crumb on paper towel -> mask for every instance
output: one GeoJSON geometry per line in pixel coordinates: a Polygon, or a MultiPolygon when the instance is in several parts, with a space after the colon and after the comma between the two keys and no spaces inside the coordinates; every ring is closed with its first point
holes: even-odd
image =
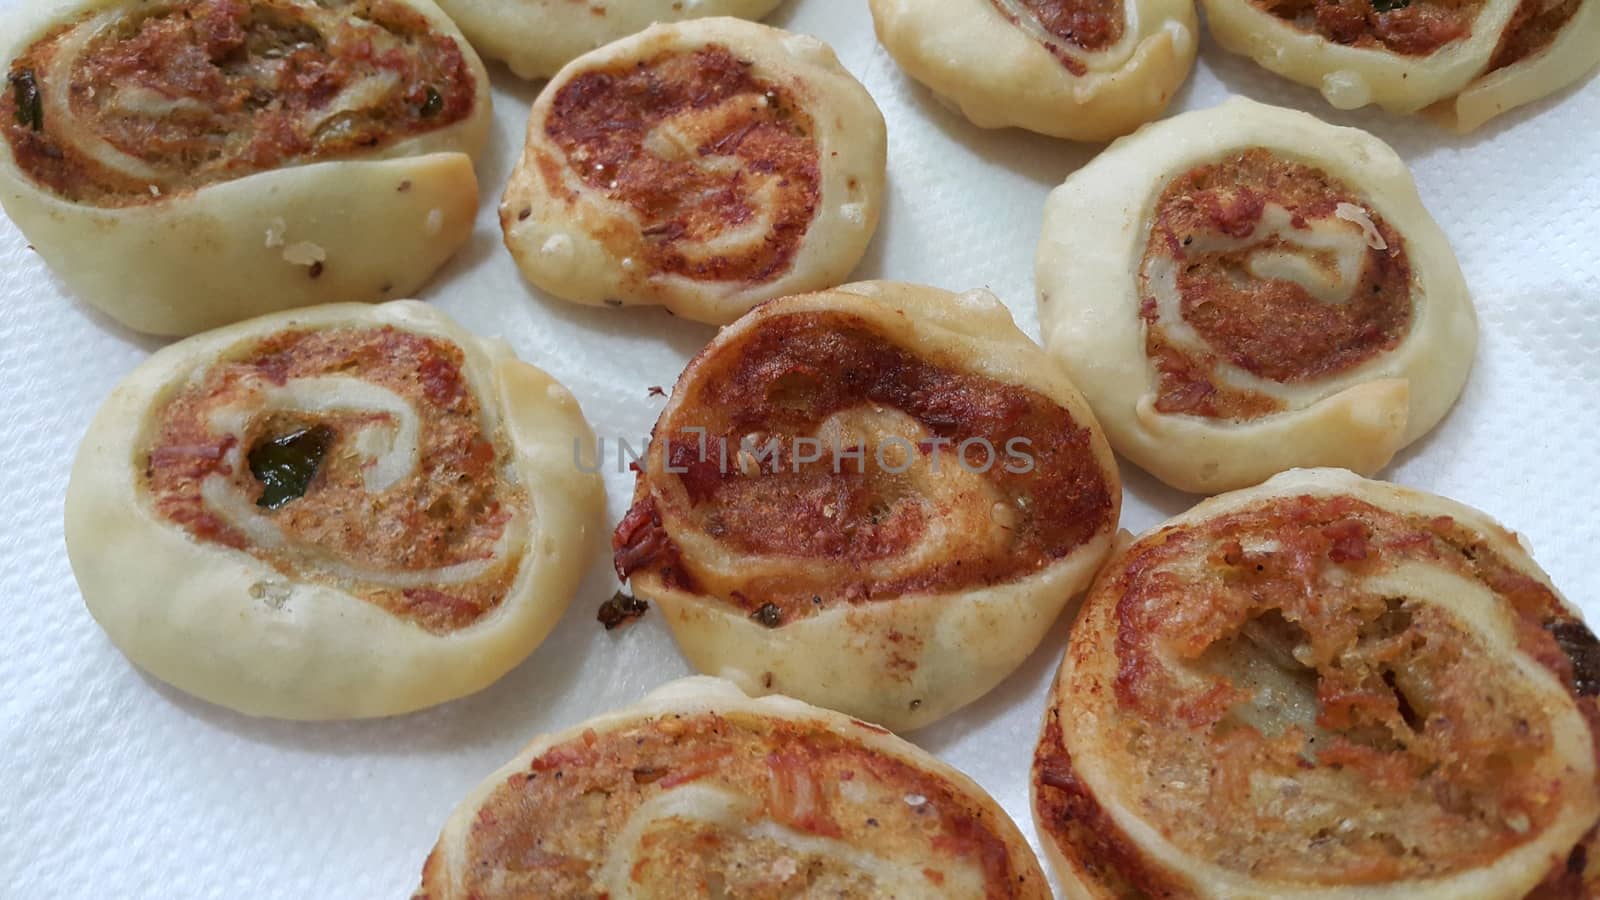
{"type": "Polygon", "coordinates": [[[596,620],[609,631],[630,623],[645,615],[649,608],[648,602],[620,591],[618,591],[600,606],[596,620]]]}
{"type": "Polygon", "coordinates": [[[327,257],[326,252],[321,246],[309,241],[301,241],[289,245],[284,249],[282,255],[284,260],[294,265],[315,266],[325,261],[327,257]]]}

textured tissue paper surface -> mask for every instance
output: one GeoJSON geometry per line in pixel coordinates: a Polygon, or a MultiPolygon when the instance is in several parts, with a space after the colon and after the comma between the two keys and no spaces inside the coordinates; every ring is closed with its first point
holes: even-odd
{"type": "MultiPolygon", "coordinates": [[[[599,557],[557,632],[524,664],[485,692],[420,714],[367,723],[300,724],[250,719],[187,697],[134,670],[85,612],[64,553],[61,508],[71,460],[94,411],[116,382],[161,342],[122,330],[65,293],[9,221],[0,219],[0,597],[0,898],[395,898],[408,896],[443,821],[460,797],[536,734],[632,701],[667,680],[689,674],[656,610],[633,627],[606,634],[595,621],[595,608],[617,588],[606,561],[599,557]]],[[[1439,429],[1404,454],[1382,477],[1468,502],[1521,532],[1564,593],[1600,623],[1600,132],[1600,81],[1513,113],[1468,138],[1378,113],[1339,114],[1312,92],[1277,79],[1206,40],[1198,68],[1173,111],[1211,107],[1233,92],[1369,129],[1393,145],[1414,169],[1424,199],[1455,245],[1478,304],[1483,339],[1465,396],[1439,429]]],[[[1032,267],[1045,194],[1101,148],[972,127],[902,75],[875,40],[863,0],[789,0],[769,22],[826,39],[881,105],[890,128],[889,201],[876,241],[856,274],[995,291],[1029,334],[1037,335],[1032,267]]],[[[494,64],[496,124],[479,171],[483,198],[474,237],[421,294],[478,333],[503,335],[523,355],[574,390],[597,434],[643,440],[663,403],[647,389],[668,386],[714,331],[651,309],[617,310],[566,305],[524,285],[502,245],[495,210],[537,89],[494,64]]],[[[1067,632],[1059,621],[1033,657],[986,699],[911,738],[980,781],[1035,840],[1025,779],[1046,690],[1067,632]]],[[[1124,527],[1140,532],[1193,503],[1125,464],[1124,527]]],[[[624,513],[632,482],[606,467],[611,522],[624,513]]]]}

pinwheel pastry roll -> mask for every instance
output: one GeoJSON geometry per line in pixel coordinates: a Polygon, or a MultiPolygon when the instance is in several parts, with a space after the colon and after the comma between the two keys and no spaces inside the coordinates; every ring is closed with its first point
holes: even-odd
{"type": "Polygon", "coordinates": [[[1593,0],[1211,0],[1204,0],[1210,26],[1219,43],[1294,81],[1318,89],[1333,106],[1347,110],[1374,103],[1391,112],[1410,113],[1446,100],[1446,119],[1467,130],[1496,114],[1546,95],[1582,77],[1600,61],[1600,26],[1593,0]]]}
{"type": "Polygon", "coordinates": [[[370,717],[407,712],[477,691],[509,671],[541,642],[567,605],[594,547],[604,497],[598,476],[573,470],[573,446],[594,440],[574,398],[548,375],[516,359],[503,341],[478,339],[424,304],[402,300],[382,305],[341,304],[276,314],[190,338],[159,351],[120,384],[96,415],[75,462],[66,500],[66,547],[87,607],[114,643],[139,667],[186,692],[248,714],[295,719],[370,717]]]}
{"type": "Polygon", "coordinates": [[[525,149],[505,191],[500,213],[506,244],[525,277],[559,298],[586,304],[653,304],[698,321],[725,325],[764,299],[838,285],[863,256],[878,221],[885,181],[886,133],[881,113],[863,87],[841,66],[830,47],[815,39],[728,17],[657,26],[574,60],[544,89],[531,112],[525,149]]]}
{"type": "Polygon", "coordinates": [[[639,900],[697,897],[901,897],[1046,900],[1052,895],[1032,851],[1011,820],[977,784],[918,748],[874,726],[784,697],[749,698],[728,682],[700,676],[668,684],[635,705],[538,739],[474,790],[452,814],[427,861],[415,900],[510,900],[514,898],[603,897],[639,900]]]}
{"type": "Polygon", "coordinates": [[[1285,473],[1255,488],[1213,498],[1130,544],[1103,568],[1080,613],[1048,705],[1032,771],[1033,798],[1041,839],[1070,898],[1271,898],[1275,900],[1584,900],[1600,889],[1594,832],[1600,812],[1596,759],[1600,738],[1600,643],[1514,536],[1474,509],[1431,495],[1324,468],[1285,473]]]}
{"type": "Polygon", "coordinates": [[[1288,467],[1335,466],[1371,474],[1441,421],[1465,383],[1476,346],[1476,320],[1459,264],[1444,234],[1423,207],[1406,165],[1388,146],[1365,132],[1331,126],[1304,114],[1233,98],[1217,108],[1167,119],[1117,143],[1058,188],[1048,201],[1038,259],[1040,315],[1046,346],[1063,361],[1088,398],[1117,451],[1176,488],[1211,493],[1252,485],[1288,467]]]}
{"type": "Polygon", "coordinates": [[[617,572],[640,597],[657,602],[686,656],[700,671],[730,679],[750,693],[781,692],[901,731],[922,726],[985,694],[1026,658],[1069,599],[1083,589],[1109,550],[1120,512],[1121,490],[1114,460],[1089,409],[1057,364],[1018,330],[1005,307],[987,291],[961,294],[880,281],[767,303],[722,332],[684,371],[658,422],[638,476],[633,506],[612,537],[617,572]]]}
{"type": "Polygon", "coordinates": [[[955,106],[976,125],[988,128],[1017,126],[1048,135],[1082,141],[1102,141],[1121,136],[1158,117],[1190,73],[1197,52],[1198,24],[1193,0],[869,0],[879,40],[906,73],[955,106]]]}
{"type": "Polygon", "coordinates": [[[1580,80],[1600,66],[1600,3],[1595,0],[1522,0],[1485,70],[1457,96],[1440,102],[1428,111],[1441,122],[1461,132],[1471,131],[1500,114],[1548,96],[1580,80]]]}
{"type": "Polygon", "coordinates": [[[135,330],[177,336],[296,306],[335,301],[390,299],[410,295],[468,238],[475,215],[478,191],[471,158],[484,142],[490,117],[489,87],[482,65],[451,22],[428,0],[76,0],[68,3],[19,4],[0,43],[8,80],[0,101],[0,203],[65,286],[78,297],[135,330]]]}
{"type": "Polygon", "coordinates": [[[504,61],[514,73],[524,78],[548,78],[573,59],[589,51],[644,30],[652,24],[715,16],[728,16],[754,20],[762,18],[779,5],[780,0],[606,0],[599,2],[575,2],[571,0],[444,0],[440,4],[484,56],[504,61]]]}

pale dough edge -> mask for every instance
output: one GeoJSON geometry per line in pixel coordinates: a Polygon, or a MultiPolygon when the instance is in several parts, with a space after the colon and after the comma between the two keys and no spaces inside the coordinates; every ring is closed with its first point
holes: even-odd
{"type": "Polygon", "coordinates": [[[533,80],[550,78],[574,58],[661,22],[682,21],[697,17],[728,16],[759,21],[775,9],[783,0],[697,0],[692,11],[682,9],[689,4],[664,0],[621,0],[604,5],[604,16],[591,12],[596,3],[575,3],[568,0],[442,0],[439,4],[455,20],[472,44],[485,57],[501,61],[518,77],[533,80]]]}
{"type": "Polygon", "coordinates": [[[1319,91],[1337,109],[1354,109],[1373,103],[1393,113],[1411,113],[1459,92],[1486,67],[1517,7],[1520,0],[1488,0],[1467,39],[1454,42],[1427,56],[1416,57],[1380,50],[1342,45],[1299,28],[1253,5],[1249,0],[1203,0],[1211,33],[1226,50],[1248,57],[1272,72],[1319,91]]]}
{"type": "Polygon", "coordinates": [[[1129,0],[1136,9],[1139,29],[1128,57],[1111,70],[1092,70],[1084,76],[1074,76],[1042,45],[1003,18],[987,0],[869,0],[879,41],[907,74],[953,104],[974,124],[984,128],[1019,127],[1050,136],[1080,141],[1106,141],[1128,133],[1160,115],[1192,71],[1199,40],[1198,20],[1192,0],[1129,0]]]}

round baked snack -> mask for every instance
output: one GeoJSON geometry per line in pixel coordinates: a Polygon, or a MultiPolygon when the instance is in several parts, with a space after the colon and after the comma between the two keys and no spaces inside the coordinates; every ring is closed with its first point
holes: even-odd
{"type": "Polygon", "coordinates": [[[1198,24],[1193,0],[869,0],[879,40],[906,73],[955,106],[974,124],[987,128],[1016,126],[1048,135],[1082,141],[1104,141],[1126,134],[1160,115],[1191,71],[1197,50],[1198,24]]]}
{"type": "Polygon", "coordinates": [[[1476,320],[1462,273],[1447,239],[1423,207],[1406,165],[1387,145],[1363,131],[1330,126],[1306,114],[1233,99],[1216,108],[1171,118],[1117,143],[1058,187],[1047,203],[1037,274],[1043,336],[1088,398],[1117,451],[1177,489],[1211,493],[1248,486],[1288,468],[1325,465],[1371,474],[1438,423],[1463,388],[1476,347],[1476,320]]]}
{"type": "Polygon", "coordinates": [[[1446,499],[1328,469],[1286,472],[1257,487],[1213,498],[1131,543],[1102,569],[1079,614],[1045,716],[1031,776],[1039,834],[1069,898],[1185,898],[1575,900],[1596,896],[1600,867],[1589,865],[1600,804],[1596,757],[1600,731],[1600,643],[1513,535],[1479,512],[1446,499]]]}
{"type": "Polygon", "coordinates": [[[782,0],[590,0],[442,0],[441,5],[483,55],[505,62],[514,73],[527,79],[548,78],[577,56],[641,31],[654,24],[716,15],[760,20],[778,6],[782,0]]]}
{"type": "MultiPolygon", "coordinates": [[[[1546,9],[1560,7],[1566,0],[1262,0],[1203,0],[1212,33],[1223,48],[1248,56],[1271,71],[1318,90],[1335,107],[1348,110],[1374,103],[1391,112],[1410,113],[1458,94],[1499,60],[1522,53],[1516,47],[1546,42],[1545,32],[1562,27],[1546,9]]],[[[1578,39],[1588,41],[1593,54],[1594,32],[1578,39]]]]}
{"type": "Polygon", "coordinates": [[[483,144],[490,119],[490,90],[482,65],[451,22],[428,0],[74,0],[64,3],[18,4],[0,42],[9,78],[0,99],[0,203],[68,290],[133,330],[177,336],[284,309],[318,303],[403,297],[420,287],[470,235],[478,200],[471,158],[483,144]]]}
{"type": "Polygon", "coordinates": [[[1540,99],[1582,80],[1600,65],[1600,0],[1522,0],[1486,69],[1457,96],[1441,102],[1430,110],[1435,118],[1459,131],[1470,131],[1502,113],[1540,99]]]}
{"type": "Polygon", "coordinates": [[[1048,900],[1051,891],[1030,847],[1006,814],[977,784],[921,749],[874,726],[785,697],[748,698],[728,682],[699,676],[670,683],[635,705],[537,740],[475,789],[452,814],[425,865],[415,900],[507,900],[537,897],[683,898],[690,897],[1006,898],[1048,900]]]}
{"type": "Polygon", "coordinates": [[[638,478],[633,506],[613,536],[616,570],[637,595],[658,603],[686,657],[702,672],[731,679],[749,693],[781,692],[900,731],[928,724],[987,693],[1029,655],[1070,598],[1083,589],[1109,551],[1120,513],[1121,487],[1113,457],[1089,409],[1058,365],[1016,328],[1007,309],[987,291],[959,295],[912,285],[876,281],[767,303],[725,330],[685,369],[656,426],[638,478]]]}
{"type": "Polygon", "coordinates": [[[713,18],[655,27],[574,60],[545,88],[532,108],[523,155],[510,179],[499,211],[506,244],[526,278],[557,297],[585,304],[653,304],[698,321],[725,325],[764,299],[838,285],[861,260],[878,222],[885,182],[886,132],[881,114],[869,95],[820,40],[735,19],[713,18]]]}
{"type": "Polygon", "coordinates": [[[478,339],[424,304],[404,300],[377,306],[341,304],[276,314],[201,335],[160,350],[120,384],[95,417],[75,463],[66,500],[66,547],[86,605],[112,640],[135,664],[184,691],[248,714],[297,719],[373,717],[408,712],[480,690],[511,669],[544,639],[569,602],[592,551],[604,503],[600,478],[574,470],[572,449],[594,441],[574,398],[548,375],[516,359],[504,341],[478,339]]]}

